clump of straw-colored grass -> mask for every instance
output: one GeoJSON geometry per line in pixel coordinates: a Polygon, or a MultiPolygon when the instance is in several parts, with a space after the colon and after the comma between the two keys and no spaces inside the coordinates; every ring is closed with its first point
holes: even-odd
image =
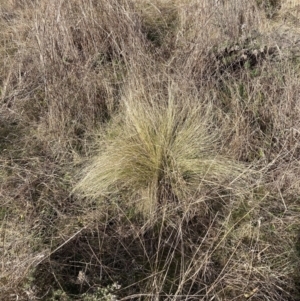
{"type": "Polygon", "coordinates": [[[167,100],[150,98],[141,100],[135,99],[131,91],[124,101],[124,106],[119,116],[114,118],[100,141],[100,150],[85,171],[75,190],[79,192],[86,197],[94,199],[113,198],[117,196],[135,205],[138,210],[144,212],[152,212],[161,204],[167,202],[185,202],[194,198],[208,187],[230,188],[244,171],[244,166],[221,156],[218,152],[218,141],[216,129],[210,129],[211,115],[208,110],[204,111],[199,101],[187,99],[183,103],[177,99],[176,93],[169,88],[167,100]]]}

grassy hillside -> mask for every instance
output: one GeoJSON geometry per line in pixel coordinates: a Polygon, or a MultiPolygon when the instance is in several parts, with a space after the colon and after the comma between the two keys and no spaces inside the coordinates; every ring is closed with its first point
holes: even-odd
{"type": "Polygon", "coordinates": [[[295,0],[231,0],[225,1],[199,0],[51,0],[0,0],[0,293],[0,300],[92,301],[135,300],[259,300],[290,301],[300,299],[300,49],[300,2],[295,0]]]}

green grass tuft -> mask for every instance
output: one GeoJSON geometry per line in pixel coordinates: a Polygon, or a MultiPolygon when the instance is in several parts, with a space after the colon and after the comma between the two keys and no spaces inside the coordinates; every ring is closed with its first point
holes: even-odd
{"type": "Polygon", "coordinates": [[[155,211],[159,204],[166,202],[186,202],[197,196],[208,188],[228,190],[233,188],[236,183],[244,179],[245,166],[220,155],[218,151],[218,136],[215,129],[210,128],[212,115],[196,100],[185,99],[184,102],[176,99],[176,92],[169,89],[168,100],[141,100],[128,97],[124,102],[124,107],[119,116],[112,121],[100,142],[101,149],[83,173],[83,177],[74,189],[86,197],[101,200],[121,195],[122,200],[136,206],[138,210],[147,213],[155,211]]]}

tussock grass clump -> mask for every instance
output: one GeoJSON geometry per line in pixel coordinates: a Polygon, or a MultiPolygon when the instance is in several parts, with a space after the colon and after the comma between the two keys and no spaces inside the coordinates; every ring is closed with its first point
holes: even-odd
{"type": "Polygon", "coordinates": [[[242,174],[245,170],[245,166],[222,156],[218,153],[218,136],[215,129],[211,127],[211,113],[203,108],[199,100],[186,98],[183,102],[173,86],[168,89],[167,100],[162,94],[156,98],[143,94],[144,99],[136,98],[142,94],[135,95],[131,90],[124,98],[124,106],[118,117],[113,120],[99,142],[101,150],[94,158],[91,164],[83,173],[83,177],[74,189],[89,198],[98,199],[120,195],[122,199],[126,195],[125,200],[145,212],[155,210],[160,203],[165,201],[184,202],[195,198],[208,189],[231,189],[239,182],[246,179],[242,174]]]}

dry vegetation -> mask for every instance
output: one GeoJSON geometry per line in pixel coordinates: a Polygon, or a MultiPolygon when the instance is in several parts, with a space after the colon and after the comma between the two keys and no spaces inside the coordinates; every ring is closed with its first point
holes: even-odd
{"type": "Polygon", "coordinates": [[[258,300],[292,301],[300,299],[300,98],[299,1],[277,0],[178,1],[164,0],[51,0],[0,0],[0,255],[0,300],[94,301],[131,300],[258,300]]]}

